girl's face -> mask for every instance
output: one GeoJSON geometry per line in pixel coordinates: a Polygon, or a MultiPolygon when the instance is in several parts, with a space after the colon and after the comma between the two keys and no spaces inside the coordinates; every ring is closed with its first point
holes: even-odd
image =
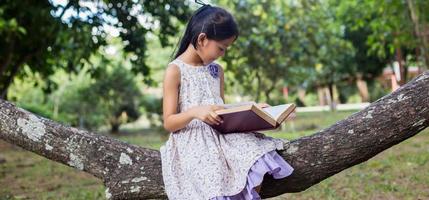
{"type": "Polygon", "coordinates": [[[207,38],[203,32],[199,37],[198,40],[198,47],[196,51],[204,63],[205,65],[210,63],[217,59],[218,58],[224,55],[228,47],[235,41],[236,37],[234,36],[230,38],[223,40],[219,41],[208,39],[207,38]]]}

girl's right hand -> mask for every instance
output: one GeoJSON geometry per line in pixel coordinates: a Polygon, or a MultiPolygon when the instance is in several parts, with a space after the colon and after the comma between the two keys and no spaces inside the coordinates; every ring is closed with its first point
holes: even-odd
{"type": "Polygon", "coordinates": [[[221,106],[215,105],[206,105],[202,106],[196,106],[189,109],[189,111],[192,117],[200,120],[211,125],[218,125],[221,123],[223,123],[223,121],[214,111],[222,109],[225,109],[221,106]]]}

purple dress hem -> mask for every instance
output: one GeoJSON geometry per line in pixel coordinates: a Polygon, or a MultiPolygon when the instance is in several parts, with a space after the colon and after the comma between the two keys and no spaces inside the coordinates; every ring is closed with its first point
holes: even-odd
{"type": "Polygon", "coordinates": [[[245,188],[239,193],[232,196],[220,196],[209,199],[212,200],[256,200],[261,198],[254,188],[258,186],[262,183],[264,175],[267,173],[273,176],[273,178],[278,179],[284,178],[292,174],[294,169],[274,150],[261,156],[253,165],[250,169],[248,174],[245,188]]]}

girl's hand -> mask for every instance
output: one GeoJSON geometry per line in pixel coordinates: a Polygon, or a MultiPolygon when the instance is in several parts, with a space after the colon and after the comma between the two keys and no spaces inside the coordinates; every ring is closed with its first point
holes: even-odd
{"type": "Polygon", "coordinates": [[[257,106],[261,108],[270,107],[272,106],[266,103],[257,103],[257,106]]]}
{"type": "Polygon", "coordinates": [[[221,106],[215,105],[207,105],[203,106],[196,106],[189,109],[189,111],[192,117],[200,120],[211,125],[218,125],[221,123],[223,123],[223,121],[214,111],[222,109],[225,109],[221,106]]]}

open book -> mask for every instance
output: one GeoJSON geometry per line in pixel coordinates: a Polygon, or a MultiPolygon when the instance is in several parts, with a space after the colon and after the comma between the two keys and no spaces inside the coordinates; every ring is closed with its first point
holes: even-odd
{"type": "Polygon", "coordinates": [[[263,108],[259,107],[256,103],[252,102],[245,102],[247,103],[231,104],[224,104],[225,109],[215,111],[222,119],[224,122],[218,125],[211,125],[213,128],[222,133],[246,132],[255,131],[269,130],[278,128],[283,121],[293,112],[296,106],[293,104],[285,104],[263,108]]]}

